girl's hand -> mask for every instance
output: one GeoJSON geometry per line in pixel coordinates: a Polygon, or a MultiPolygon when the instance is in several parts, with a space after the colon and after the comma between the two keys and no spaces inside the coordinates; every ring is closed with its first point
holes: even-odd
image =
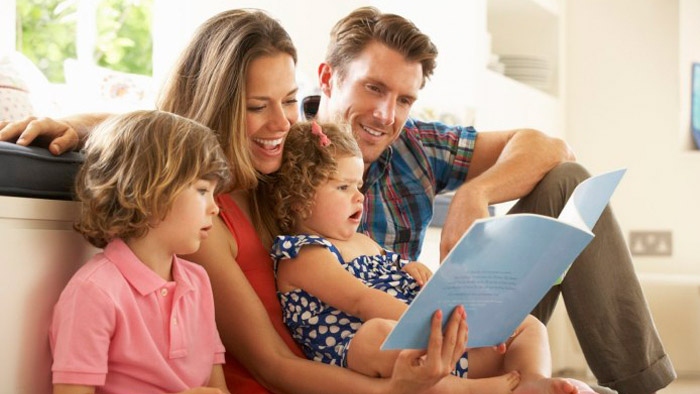
{"type": "Polygon", "coordinates": [[[402,270],[407,273],[414,278],[417,284],[422,287],[428,280],[433,274],[431,270],[425,265],[416,261],[412,261],[414,262],[410,262],[403,267],[402,270]]]}

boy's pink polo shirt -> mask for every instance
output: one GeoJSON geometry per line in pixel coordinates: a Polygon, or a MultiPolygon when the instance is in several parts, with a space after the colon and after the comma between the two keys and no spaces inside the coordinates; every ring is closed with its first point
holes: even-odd
{"type": "Polygon", "coordinates": [[[96,393],[174,393],[207,384],[213,365],[224,363],[224,349],[215,326],[214,305],[210,282],[204,268],[174,256],[172,271],[174,282],[167,282],[140,261],[122,240],[115,240],[78,270],[64,289],[55,308],[50,333],[50,340],[53,356],[53,383],[75,384],[97,386],[96,393]]]}

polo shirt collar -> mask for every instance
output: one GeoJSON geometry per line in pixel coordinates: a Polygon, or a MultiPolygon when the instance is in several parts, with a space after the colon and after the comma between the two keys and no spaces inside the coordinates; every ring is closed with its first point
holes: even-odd
{"type": "MultiPolygon", "coordinates": [[[[104,254],[119,270],[132,287],[142,295],[147,295],[163,287],[168,282],[159,276],[141,261],[126,244],[122,239],[115,239],[108,244],[104,250],[104,254]]],[[[193,289],[192,283],[180,266],[179,258],[173,255],[173,262],[172,269],[173,279],[176,283],[179,292],[193,289]]]]}

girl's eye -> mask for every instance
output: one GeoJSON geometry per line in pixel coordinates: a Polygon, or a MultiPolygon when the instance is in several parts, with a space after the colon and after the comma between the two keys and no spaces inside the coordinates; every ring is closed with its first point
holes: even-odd
{"type": "Polygon", "coordinates": [[[348,185],[340,185],[339,187],[338,185],[338,190],[343,191],[349,190],[348,189],[348,185]]]}
{"type": "Polygon", "coordinates": [[[297,103],[298,101],[296,97],[294,98],[292,98],[285,101],[285,104],[288,105],[292,105],[297,103]]]}
{"type": "Polygon", "coordinates": [[[260,112],[266,108],[263,106],[249,106],[245,109],[250,112],[260,112]]]}

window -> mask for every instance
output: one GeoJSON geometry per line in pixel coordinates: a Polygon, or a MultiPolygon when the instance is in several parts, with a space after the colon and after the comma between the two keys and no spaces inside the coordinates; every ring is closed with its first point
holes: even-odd
{"type": "Polygon", "coordinates": [[[64,82],[63,61],[68,58],[76,58],[76,2],[53,0],[16,0],[17,19],[16,24],[16,50],[34,62],[51,82],[64,82]]]}
{"type": "MultiPolygon", "coordinates": [[[[7,7],[3,1],[0,11],[9,10],[11,15],[0,14],[0,33],[3,37],[12,36],[0,41],[0,52],[17,50],[13,57],[22,59],[34,70],[27,91],[32,100],[31,115],[54,117],[83,112],[118,112],[153,107],[155,95],[152,79],[152,11],[157,0],[11,0],[7,7]]],[[[28,82],[29,78],[23,77],[19,82],[28,82]]]]}
{"type": "Polygon", "coordinates": [[[114,70],[137,74],[152,75],[152,55],[151,20],[153,0],[16,0],[16,49],[34,62],[51,82],[65,82],[63,63],[66,59],[77,58],[79,62],[105,67],[114,70]]]}

